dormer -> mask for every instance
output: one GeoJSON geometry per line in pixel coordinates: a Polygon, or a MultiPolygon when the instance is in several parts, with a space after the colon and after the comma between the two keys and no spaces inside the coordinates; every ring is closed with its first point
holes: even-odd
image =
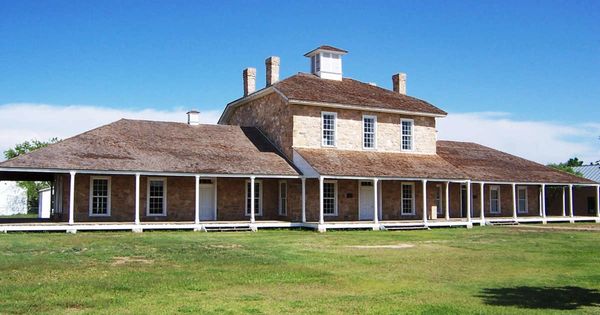
{"type": "Polygon", "coordinates": [[[321,78],[325,79],[341,81],[342,79],[342,56],[346,54],[347,51],[331,46],[321,46],[305,54],[304,56],[310,58],[311,62],[311,73],[321,78]]]}

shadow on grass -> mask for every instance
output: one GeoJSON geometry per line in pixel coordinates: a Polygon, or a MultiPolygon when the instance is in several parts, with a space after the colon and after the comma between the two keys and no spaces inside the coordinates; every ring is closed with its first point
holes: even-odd
{"type": "Polygon", "coordinates": [[[584,306],[600,306],[600,291],[593,289],[572,286],[554,287],[541,287],[519,286],[520,287],[502,288],[484,288],[478,297],[482,298],[484,302],[489,305],[502,306],[512,306],[522,308],[537,309],[574,310],[584,306]]]}

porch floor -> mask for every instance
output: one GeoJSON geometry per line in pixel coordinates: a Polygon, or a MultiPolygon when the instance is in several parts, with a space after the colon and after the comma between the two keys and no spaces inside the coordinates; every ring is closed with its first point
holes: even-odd
{"type": "MultiPolygon", "coordinates": [[[[327,221],[323,224],[313,221],[307,223],[272,220],[257,220],[254,224],[247,221],[201,221],[198,225],[191,221],[162,221],[142,222],[138,224],[131,222],[83,222],[71,224],[64,222],[28,222],[0,223],[0,232],[27,231],[64,231],[69,232],[103,230],[128,230],[140,232],[144,230],[194,230],[203,231],[213,228],[249,228],[253,230],[261,228],[309,228],[321,231],[329,229],[370,229],[377,230],[389,228],[414,227],[462,227],[471,228],[474,224],[479,225],[507,222],[515,222],[514,217],[486,217],[483,223],[479,217],[474,217],[470,222],[465,218],[457,218],[428,220],[426,224],[421,220],[383,220],[376,224],[371,221],[327,221]]],[[[592,216],[549,216],[545,219],[539,216],[530,216],[526,217],[517,217],[516,223],[588,222],[600,223],[600,217],[592,216]]]]}

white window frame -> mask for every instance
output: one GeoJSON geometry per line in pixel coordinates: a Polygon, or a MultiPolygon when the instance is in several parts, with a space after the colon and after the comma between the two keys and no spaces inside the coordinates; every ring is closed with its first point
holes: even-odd
{"type": "Polygon", "coordinates": [[[165,177],[148,177],[147,180],[147,189],[146,212],[146,216],[153,217],[162,217],[167,216],[167,178],[165,177]],[[150,185],[152,181],[162,181],[163,183],[163,213],[150,213],[150,185]]]}
{"type": "MultiPolygon", "coordinates": [[[[259,196],[258,209],[255,208],[255,213],[256,211],[255,216],[262,216],[263,214],[263,184],[262,180],[255,180],[255,184],[258,185],[259,192],[259,196]]],[[[250,211],[252,210],[248,207],[249,187],[247,187],[251,184],[251,180],[246,180],[245,183],[245,196],[244,200],[245,210],[245,216],[250,217],[251,215],[250,211]]]]}
{"type": "Polygon", "coordinates": [[[403,118],[401,119],[400,128],[400,137],[401,135],[400,142],[400,147],[401,151],[408,152],[412,152],[415,150],[414,139],[415,135],[414,134],[414,119],[409,119],[403,118]],[[410,149],[406,149],[404,148],[404,144],[403,123],[405,122],[409,122],[411,123],[411,127],[410,132],[411,132],[410,139],[411,147],[410,149]]]}
{"type": "Polygon", "coordinates": [[[442,185],[440,184],[436,184],[435,187],[436,187],[435,204],[437,207],[437,214],[439,215],[443,214],[443,209],[442,211],[443,203],[443,194],[442,185]]]}
{"type": "Polygon", "coordinates": [[[91,176],[90,178],[90,182],[89,205],[89,216],[92,217],[107,217],[111,216],[111,177],[101,176],[91,176]],[[101,214],[93,213],[93,200],[94,196],[93,191],[93,184],[94,180],[106,180],[107,182],[107,213],[105,214],[101,214]]]}
{"type": "MultiPolygon", "coordinates": [[[[324,184],[333,184],[334,186],[334,213],[326,213],[324,208],[323,210],[323,215],[326,216],[338,216],[338,200],[339,202],[338,195],[338,185],[337,181],[333,180],[326,180],[325,179],[324,184]]],[[[323,196],[324,201],[325,200],[325,196],[323,196]]],[[[323,204],[325,203],[323,200],[323,204]]]]}
{"type": "Polygon", "coordinates": [[[375,115],[363,115],[362,118],[362,137],[363,149],[366,150],[376,150],[377,148],[377,116],[375,115]],[[365,144],[366,144],[365,139],[367,134],[365,131],[365,119],[373,119],[373,132],[372,147],[366,147],[365,144]]]}
{"type": "Polygon", "coordinates": [[[499,185],[490,185],[489,190],[489,212],[493,214],[500,214],[502,209],[501,206],[501,189],[499,185]],[[497,191],[498,208],[497,211],[493,211],[492,202],[492,191],[495,191],[493,190],[497,191]]]}
{"type": "Polygon", "coordinates": [[[287,181],[283,180],[281,180],[278,185],[279,189],[278,198],[279,201],[278,212],[280,216],[287,216],[288,200],[288,186],[287,181]],[[285,196],[282,195],[283,189],[282,191],[282,186],[285,186],[285,196]]]}
{"type": "Polygon", "coordinates": [[[520,213],[528,213],[528,195],[527,186],[517,186],[517,212],[520,213]],[[525,208],[523,209],[520,208],[520,200],[521,202],[520,196],[520,192],[523,191],[524,191],[525,195],[524,203],[525,201],[525,208]]]}
{"type": "Polygon", "coordinates": [[[400,195],[401,193],[400,206],[401,210],[400,212],[401,216],[403,216],[416,215],[415,188],[415,184],[413,183],[401,183],[401,188],[400,195]],[[411,193],[412,207],[411,212],[405,212],[404,205],[404,199],[405,201],[404,194],[404,187],[407,186],[411,186],[411,190],[412,194],[411,193]]]}
{"type": "Polygon", "coordinates": [[[335,112],[321,112],[321,135],[320,133],[322,147],[336,147],[337,145],[337,113],[335,112]],[[326,144],[325,138],[324,135],[325,130],[324,127],[324,116],[327,115],[333,115],[333,145],[326,144]]]}

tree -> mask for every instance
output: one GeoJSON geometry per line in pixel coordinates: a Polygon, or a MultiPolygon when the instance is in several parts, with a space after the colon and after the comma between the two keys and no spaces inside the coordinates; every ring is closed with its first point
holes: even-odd
{"type": "Polygon", "coordinates": [[[549,167],[562,171],[573,174],[577,176],[583,176],[582,172],[575,171],[574,167],[581,166],[582,166],[584,162],[580,160],[576,157],[572,158],[570,158],[567,162],[557,163],[559,164],[554,163],[548,164],[549,167]]]}
{"type": "MultiPolygon", "coordinates": [[[[7,150],[3,153],[6,159],[11,159],[19,156],[47,146],[54,143],[58,142],[59,138],[52,138],[47,141],[40,141],[35,139],[18,144],[13,148],[7,150]]],[[[19,181],[16,185],[26,190],[28,207],[28,212],[33,209],[37,209],[39,190],[50,187],[50,182],[44,181],[19,181]]]]}

